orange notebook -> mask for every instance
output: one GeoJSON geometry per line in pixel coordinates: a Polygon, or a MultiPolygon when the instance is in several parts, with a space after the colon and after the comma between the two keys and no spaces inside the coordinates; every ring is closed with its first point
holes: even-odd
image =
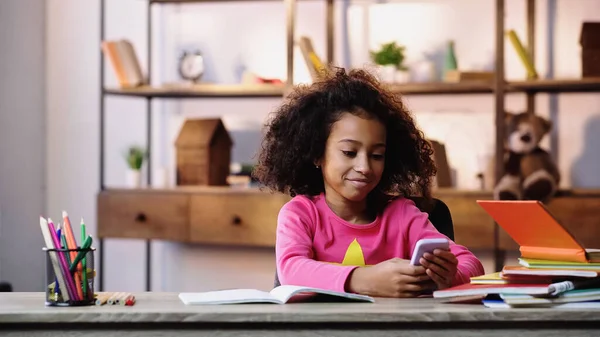
{"type": "Polygon", "coordinates": [[[477,200],[478,204],[513,238],[520,247],[521,257],[532,259],[577,262],[585,263],[594,262],[600,262],[600,249],[585,249],[569,231],[559,223],[544,205],[538,201],[521,201],[477,200]]]}

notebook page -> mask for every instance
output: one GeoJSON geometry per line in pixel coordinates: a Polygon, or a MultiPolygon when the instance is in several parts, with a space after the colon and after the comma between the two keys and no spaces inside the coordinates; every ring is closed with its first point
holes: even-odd
{"type": "Polygon", "coordinates": [[[267,292],[251,289],[231,289],[229,290],[224,290],[193,293],[180,293],[179,297],[185,305],[192,304],[223,304],[246,303],[278,303],[280,302],[267,292]]]}
{"type": "Polygon", "coordinates": [[[274,288],[271,292],[272,296],[279,300],[282,303],[286,303],[289,299],[298,294],[311,293],[321,294],[356,300],[359,301],[374,302],[374,299],[368,296],[356,294],[338,292],[327,290],[315,288],[298,286],[290,285],[284,285],[274,288]]]}

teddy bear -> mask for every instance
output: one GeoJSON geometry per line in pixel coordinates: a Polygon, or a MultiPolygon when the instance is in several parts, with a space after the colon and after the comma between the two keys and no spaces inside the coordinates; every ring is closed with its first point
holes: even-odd
{"type": "Polygon", "coordinates": [[[494,189],[494,198],[498,200],[538,200],[544,202],[548,201],[555,195],[560,179],[560,173],[548,152],[541,148],[539,144],[542,139],[551,129],[552,122],[534,114],[524,112],[515,114],[506,112],[506,150],[504,162],[504,176],[499,180],[494,189]]]}

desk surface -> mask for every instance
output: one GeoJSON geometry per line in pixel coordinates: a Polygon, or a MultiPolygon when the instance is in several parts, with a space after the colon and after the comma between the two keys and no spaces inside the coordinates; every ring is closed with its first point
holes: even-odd
{"type": "Polygon", "coordinates": [[[99,322],[122,323],[161,323],[187,322],[206,323],[266,323],[275,322],[298,323],[338,322],[359,323],[425,322],[524,321],[553,322],[598,321],[600,314],[600,310],[580,309],[489,309],[481,305],[463,304],[442,304],[439,300],[427,298],[417,299],[376,299],[376,303],[297,303],[284,305],[270,304],[187,306],[180,301],[176,293],[136,293],[136,304],[132,306],[109,305],[80,307],[45,307],[43,293],[0,293],[0,323],[80,323],[99,322]]]}

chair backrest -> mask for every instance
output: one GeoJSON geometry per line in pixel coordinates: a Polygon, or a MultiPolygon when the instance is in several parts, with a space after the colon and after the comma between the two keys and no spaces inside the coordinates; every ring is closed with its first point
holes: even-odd
{"type": "Polygon", "coordinates": [[[11,292],[13,291],[12,286],[10,283],[6,282],[0,282],[0,292],[11,292]]]}
{"type": "MultiPolygon", "coordinates": [[[[447,205],[442,201],[438,199],[434,198],[433,201],[433,207],[427,212],[430,221],[435,228],[442,234],[446,236],[450,239],[454,241],[454,233],[453,222],[450,211],[447,205]]],[[[275,272],[274,287],[281,285],[278,276],[277,269],[275,272]]],[[[413,200],[418,207],[421,201],[420,197],[410,197],[409,199],[413,200]]]]}
{"type": "MultiPolygon", "coordinates": [[[[433,206],[430,211],[426,211],[433,226],[442,234],[448,237],[449,239],[454,241],[454,233],[453,222],[450,210],[446,204],[439,199],[433,198],[433,206]]],[[[413,200],[418,207],[420,205],[421,197],[409,197],[409,199],[413,200]]]]}

